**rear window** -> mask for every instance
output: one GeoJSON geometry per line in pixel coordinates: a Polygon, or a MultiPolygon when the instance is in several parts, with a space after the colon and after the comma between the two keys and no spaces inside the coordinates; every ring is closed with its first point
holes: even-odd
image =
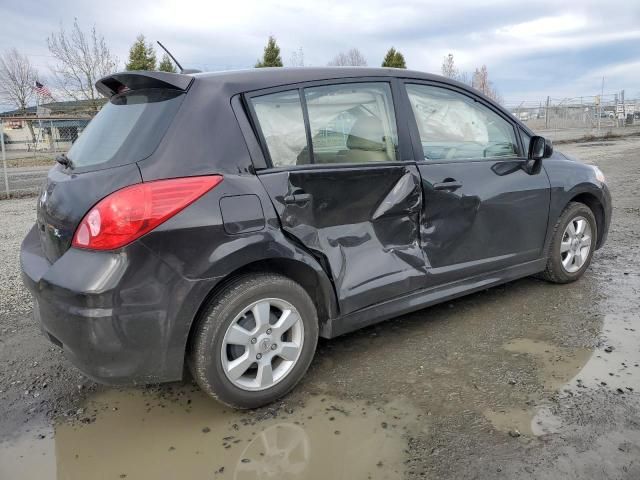
{"type": "Polygon", "coordinates": [[[67,155],[73,163],[74,168],[91,169],[92,167],[103,168],[137,162],[146,158],[154,152],[174,117],[184,98],[185,94],[181,91],[165,89],[148,89],[132,91],[112,97],[91,122],[70,149],[67,155]]]}

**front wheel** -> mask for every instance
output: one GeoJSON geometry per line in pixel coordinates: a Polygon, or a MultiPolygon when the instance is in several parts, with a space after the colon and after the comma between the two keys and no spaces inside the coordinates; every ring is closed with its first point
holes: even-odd
{"type": "Polygon", "coordinates": [[[582,276],[590,264],[596,244],[597,236],[597,224],[593,213],[590,208],[581,203],[571,202],[565,209],[557,220],[549,249],[546,269],[541,275],[543,279],[556,283],[568,283],[576,280],[582,276]]]}
{"type": "Polygon", "coordinates": [[[240,277],[231,283],[209,303],[196,328],[193,339],[189,362],[192,375],[205,392],[227,405],[238,408],[254,408],[273,402],[291,390],[304,375],[312,360],[318,339],[318,324],[316,308],[308,294],[300,285],[286,277],[274,274],[256,274],[240,277]]]}

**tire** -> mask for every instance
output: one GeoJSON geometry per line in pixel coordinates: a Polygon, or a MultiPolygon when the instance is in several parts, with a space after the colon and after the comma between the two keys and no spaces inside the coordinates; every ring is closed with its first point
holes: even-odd
{"type": "Polygon", "coordinates": [[[589,266],[596,246],[597,236],[597,222],[591,209],[584,204],[576,202],[570,202],[559,217],[555,225],[548,251],[546,269],[540,274],[541,278],[547,281],[560,284],[573,282],[581,277],[589,266]],[[579,243],[575,248],[583,253],[583,259],[581,264],[573,263],[567,267],[562,263],[568,259],[566,255],[573,253],[573,249],[566,252],[561,251],[567,243],[572,243],[567,235],[571,235],[567,230],[572,221],[575,229],[576,223],[584,219],[588,225],[588,230],[590,238],[588,254],[584,255],[584,250],[581,242],[586,241],[586,234],[577,239],[579,243]]]}
{"type": "Polygon", "coordinates": [[[202,390],[219,401],[231,407],[243,409],[260,407],[279,399],[291,390],[305,374],[314,356],[318,338],[318,320],[315,305],[305,290],[300,285],[288,278],[277,274],[259,273],[239,277],[233,281],[211,300],[204,310],[196,327],[190,348],[189,365],[192,375],[202,390]],[[299,319],[284,334],[285,319],[299,319]],[[237,378],[233,378],[249,361],[253,362],[247,371],[237,378]],[[280,357],[276,347],[284,351],[285,345],[289,345],[286,358],[280,357]],[[272,385],[268,380],[267,365],[271,365],[272,385]],[[240,369],[230,368],[234,361],[241,364],[240,369]],[[242,345],[232,342],[242,338],[242,345]],[[251,339],[247,342],[245,336],[248,331],[251,339]],[[269,318],[268,324],[258,318],[269,318]],[[233,336],[237,332],[243,332],[238,336],[233,336]]]}

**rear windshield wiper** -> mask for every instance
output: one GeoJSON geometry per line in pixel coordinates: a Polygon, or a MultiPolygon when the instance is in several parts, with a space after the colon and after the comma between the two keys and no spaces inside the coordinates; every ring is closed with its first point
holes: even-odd
{"type": "Polygon", "coordinates": [[[66,154],[63,153],[57,156],[56,156],[55,160],[62,165],[67,168],[73,168],[73,164],[72,159],[68,158],[66,154]]]}

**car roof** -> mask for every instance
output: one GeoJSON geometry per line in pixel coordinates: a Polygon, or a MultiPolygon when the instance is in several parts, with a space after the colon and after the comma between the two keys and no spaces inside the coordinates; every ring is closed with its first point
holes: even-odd
{"type": "MultiPolygon", "coordinates": [[[[456,87],[482,98],[513,121],[513,115],[500,105],[466,84],[441,76],[413,70],[390,68],[356,67],[276,67],[274,68],[256,68],[218,72],[188,73],[172,73],[156,71],[128,71],[115,73],[102,78],[96,82],[96,88],[107,98],[116,94],[123,85],[131,89],[140,88],[161,88],[168,87],[186,91],[194,81],[224,92],[225,97],[242,93],[307,82],[345,79],[397,78],[431,81],[456,87]]],[[[515,119],[525,131],[531,133],[527,126],[515,119]]]]}
{"type": "Polygon", "coordinates": [[[218,82],[239,93],[255,90],[275,87],[303,82],[353,78],[388,77],[407,78],[436,81],[464,87],[462,84],[440,76],[417,71],[393,68],[347,67],[277,67],[273,68],[256,68],[240,70],[189,74],[201,81],[218,82]]]}

